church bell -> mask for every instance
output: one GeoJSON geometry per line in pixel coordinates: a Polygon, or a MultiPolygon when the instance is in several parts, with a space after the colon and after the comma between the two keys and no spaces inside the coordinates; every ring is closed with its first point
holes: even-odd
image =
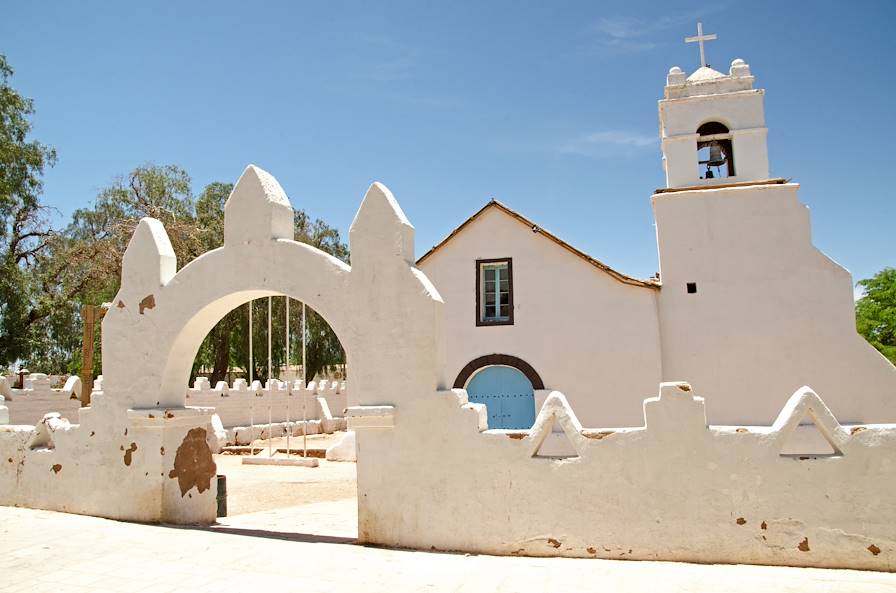
{"type": "Polygon", "coordinates": [[[716,167],[723,165],[727,160],[723,153],[721,145],[716,141],[712,141],[709,146],[710,152],[708,161],[706,161],[707,166],[716,167]]]}

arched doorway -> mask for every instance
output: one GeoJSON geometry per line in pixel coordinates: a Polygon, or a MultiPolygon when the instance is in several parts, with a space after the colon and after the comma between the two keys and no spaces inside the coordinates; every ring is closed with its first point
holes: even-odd
{"type": "Polygon", "coordinates": [[[528,429],[533,425],[535,418],[534,391],[532,384],[525,374],[518,369],[510,366],[487,366],[477,371],[466,385],[469,402],[486,404],[489,429],[528,429]]]}
{"type": "Polygon", "coordinates": [[[465,365],[454,381],[453,388],[466,388],[470,402],[487,404],[489,418],[489,428],[520,429],[529,429],[534,422],[535,414],[534,391],[545,389],[542,379],[532,366],[524,360],[515,356],[504,354],[491,354],[476,358],[465,365]]]}

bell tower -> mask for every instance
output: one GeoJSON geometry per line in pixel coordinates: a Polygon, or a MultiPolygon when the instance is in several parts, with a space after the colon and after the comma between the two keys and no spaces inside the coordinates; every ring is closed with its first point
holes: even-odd
{"type": "Polygon", "coordinates": [[[769,176],[767,145],[767,130],[764,117],[764,89],[753,89],[754,79],[748,65],[741,59],[734,59],[727,75],[711,68],[705,61],[703,42],[715,39],[716,35],[703,35],[702,25],[698,23],[698,36],[686,38],[686,42],[700,42],[701,66],[689,76],[677,66],[669,70],[663,98],[659,102],[660,133],[667,188],[714,185],[764,180],[769,176]]]}

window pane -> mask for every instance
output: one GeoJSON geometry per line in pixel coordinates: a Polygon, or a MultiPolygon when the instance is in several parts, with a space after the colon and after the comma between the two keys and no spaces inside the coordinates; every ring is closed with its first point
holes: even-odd
{"type": "Polygon", "coordinates": [[[511,312],[510,305],[510,275],[508,262],[480,263],[480,294],[478,295],[480,304],[480,320],[491,322],[509,320],[511,312]]]}

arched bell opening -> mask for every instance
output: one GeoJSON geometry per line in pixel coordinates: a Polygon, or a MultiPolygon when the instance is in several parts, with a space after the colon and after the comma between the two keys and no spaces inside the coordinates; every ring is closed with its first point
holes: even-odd
{"type": "Polygon", "coordinates": [[[728,127],[717,121],[711,121],[703,124],[697,128],[698,175],[700,179],[712,179],[734,177],[735,173],[732,136],[728,127]]]}

